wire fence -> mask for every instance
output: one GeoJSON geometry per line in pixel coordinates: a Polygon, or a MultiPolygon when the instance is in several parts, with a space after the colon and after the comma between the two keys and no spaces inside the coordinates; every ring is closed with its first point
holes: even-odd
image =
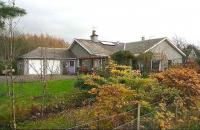
{"type": "MultiPolygon", "coordinates": [[[[70,129],[68,130],[81,129],[99,129],[97,130],[106,129],[121,129],[124,125],[128,129],[132,128],[135,129],[137,128],[138,110],[139,109],[141,109],[137,107],[132,109],[121,113],[105,117],[101,118],[102,117],[97,117],[97,118],[85,123],[79,124],[78,124],[75,126],[67,129],[70,129]]],[[[151,104],[147,105],[150,106],[156,105],[160,103],[160,100],[159,102],[155,102],[151,104]]],[[[141,106],[144,107],[146,106],[141,106]]]]}
{"type": "MultiPolygon", "coordinates": [[[[172,109],[170,109],[171,107],[171,105],[167,105],[169,106],[166,106],[166,110],[169,110],[173,113],[174,113],[174,117],[171,120],[172,123],[168,122],[167,119],[162,119],[158,120],[156,117],[156,113],[160,111],[162,109],[157,107],[156,111],[155,111],[148,113],[142,115],[137,118],[139,119],[134,119],[131,121],[114,128],[112,129],[115,130],[119,130],[124,129],[122,130],[129,129],[135,129],[139,130],[140,129],[144,130],[155,129],[160,129],[161,127],[167,129],[192,129],[190,128],[198,129],[200,125],[200,110],[195,110],[191,112],[192,111],[186,111],[185,113],[179,114],[178,113],[178,109],[176,109],[173,111],[171,111],[172,109]],[[196,119],[197,120],[191,120],[191,119],[194,115],[196,119]],[[164,124],[162,126],[161,121],[164,120],[165,120],[164,124]]],[[[163,118],[167,118],[169,117],[165,117],[163,118]]]]}
{"type": "Polygon", "coordinates": [[[114,127],[116,127],[124,123],[133,119],[135,115],[136,112],[137,114],[137,108],[133,109],[132,109],[128,111],[118,114],[105,117],[99,118],[101,117],[97,117],[97,118],[92,120],[89,122],[81,124],[79,124],[73,127],[67,129],[73,129],[71,130],[76,129],[110,129],[114,127]]]}
{"type": "Polygon", "coordinates": [[[155,115],[163,109],[155,106],[158,106],[160,102],[155,102],[151,104],[148,105],[153,106],[156,108],[153,112],[144,113],[144,108],[145,110],[146,106],[137,106],[139,107],[133,109],[126,112],[101,118],[99,116],[98,118],[88,122],[80,124],[77,124],[76,126],[68,128],[68,130],[85,129],[90,129],[105,130],[103,129],[124,130],[137,129],[137,130],[141,129],[145,130],[154,129],[159,129],[162,127],[169,129],[191,128],[191,126],[197,125],[198,129],[200,125],[200,110],[195,110],[192,112],[188,111],[184,113],[180,114],[178,114],[179,109],[174,109],[174,111],[171,111],[172,106],[170,105],[166,106],[166,110],[171,110],[169,111],[175,114],[171,120],[172,124],[166,121],[165,122],[164,126],[161,126],[161,123],[158,121],[162,121],[162,119],[158,120],[155,115]],[[197,117],[196,121],[190,119],[195,115],[196,119],[197,117]]]}

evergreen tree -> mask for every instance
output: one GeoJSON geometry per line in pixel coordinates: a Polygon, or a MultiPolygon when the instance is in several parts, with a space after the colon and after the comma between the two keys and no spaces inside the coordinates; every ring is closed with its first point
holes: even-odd
{"type": "Polygon", "coordinates": [[[6,3],[1,0],[0,1],[0,29],[4,28],[5,24],[5,20],[9,18],[14,18],[20,16],[22,16],[26,14],[26,11],[23,9],[18,7],[14,7],[4,4],[6,3]]]}

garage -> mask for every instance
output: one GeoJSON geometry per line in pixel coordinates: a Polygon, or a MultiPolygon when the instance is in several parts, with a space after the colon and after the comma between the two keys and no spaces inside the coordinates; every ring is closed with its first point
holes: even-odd
{"type": "Polygon", "coordinates": [[[38,73],[38,75],[42,73],[43,73],[43,60],[29,60],[28,63],[28,73],[32,75],[37,75],[38,73]]]}
{"type": "Polygon", "coordinates": [[[61,74],[61,68],[60,70],[61,64],[60,60],[47,60],[47,74],[61,74]]]}
{"type": "Polygon", "coordinates": [[[29,60],[29,68],[28,68],[30,76],[31,75],[40,75],[42,73],[43,75],[45,70],[45,74],[61,74],[61,68],[60,70],[61,64],[60,60],[46,60],[46,62],[43,60],[29,60]]]}

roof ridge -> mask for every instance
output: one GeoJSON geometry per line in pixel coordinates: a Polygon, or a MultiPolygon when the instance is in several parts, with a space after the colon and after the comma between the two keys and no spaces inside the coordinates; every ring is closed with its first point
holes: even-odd
{"type": "Polygon", "coordinates": [[[36,48],[33,50],[40,48],[53,49],[66,49],[68,48],[64,48],[58,47],[60,48],[48,47],[42,47],[40,46],[36,48]]]}
{"type": "MultiPolygon", "coordinates": [[[[118,43],[118,42],[122,44],[125,44],[125,42],[115,41],[102,40],[100,40],[97,42],[95,43],[105,42],[118,43]]],[[[77,39],[76,37],[76,40],[80,40],[93,41],[90,39],[77,39]]]]}
{"type": "Polygon", "coordinates": [[[160,41],[167,38],[168,37],[163,37],[159,38],[156,38],[144,40],[140,40],[131,42],[125,42],[129,44],[130,43],[135,43],[148,41],[152,40],[156,40],[160,39],[160,41]]]}
{"type": "MultiPolygon", "coordinates": [[[[144,41],[140,40],[131,42],[127,42],[113,41],[104,40],[100,40],[96,43],[104,42],[118,43],[116,42],[118,42],[122,44],[130,43],[141,42],[152,40],[156,40],[159,39],[164,40],[162,39],[167,39],[167,37],[161,37],[159,38],[155,38],[143,40],[144,41]]],[[[92,41],[91,39],[86,39],[78,38],[74,38],[77,40],[81,40],[92,41]]]]}

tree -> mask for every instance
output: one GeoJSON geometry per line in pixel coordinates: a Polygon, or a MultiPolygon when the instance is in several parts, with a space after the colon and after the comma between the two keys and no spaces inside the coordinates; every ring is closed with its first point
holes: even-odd
{"type": "Polygon", "coordinates": [[[26,14],[26,12],[25,10],[18,7],[15,7],[15,0],[12,1],[12,5],[7,5],[1,0],[0,1],[0,29],[3,30],[5,26],[5,20],[9,19],[9,36],[6,37],[9,37],[9,44],[7,45],[9,49],[8,54],[8,58],[5,59],[6,62],[8,62],[9,66],[5,65],[6,71],[5,73],[7,78],[8,75],[10,78],[10,85],[8,86],[9,88],[9,92],[11,89],[11,96],[10,94],[11,103],[12,117],[13,129],[16,129],[17,126],[16,126],[15,101],[14,81],[13,76],[13,64],[12,66],[13,60],[13,51],[14,37],[14,33],[13,18],[20,16],[22,16],[26,14]]]}
{"type": "Polygon", "coordinates": [[[185,60],[188,60],[188,57],[192,50],[194,50],[195,54],[196,52],[197,57],[195,61],[200,67],[200,51],[199,47],[194,45],[194,44],[189,43],[183,38],[176,36],[175,36],[172,38],[177,47],[183,51],[186,55],[187,56],[185,60]]]}
{"type": "Polygon", "coordinates": [[[176,36],[175,35],[172,39],[173,41],[180,50],[181,48],[181,50],[186,48],[188,44],[188,43],[184,38],[176,36]]]}
{"type": "Polygon", "coordinates": [[[134,60],[134,56],[132,55],[130,51],[119,51],[115,53],[111,56],[114,61],[118,64],[121,65],[131,65],[131,61],[134,60]]]}
{"type": "Polygon", "coordinates": [[[5,25],[5,20],[9,18],[16,18],[14,17],[22,16],[26,14],[26,11],[24,9],[17,7],[10,6],[5,4],[2,0],[0,0],[0,29],[3,29],[5,25]]]}
{"type": "MultiPolygon", "coordinates": [[[[44,34],[39,35],[31,34],[24,34],[14,33],[16,34],[14,38],[13,51],[13,67],[16,71],[17,70],[16,65],[16,59],[23,55],[24,54],[30,52],[30,51],[36,49],[37,47],[41,47],[58,48],[67,48],[69,44],[67,43],[62,39],[53,36],[47,35],[49,34],[43,35],[44,34]]],[[[0,36],[0,62],[6,63],[5,62],[5,60],[8,59],[10,47],[9,40],[10,42],[10,38],[6,36],[0,36]]],[[[0,67],[0,73],[5,69],[4,67],[0,67]]],[[[1,34],[4,35],[6,34],[1,34]]]]}
{"type": "Polygon", "coordinates": [[[198,67],[200,67],[200,51],[198,47],[192,44],[188,44],[186,48],[183,49],[183,52],[186,54],[187,58],[187,62],[191,62],[191,60],[189,56],[192,50],[194,50],[195,53],[197,57],[194,59],[192,59],[192,62],[195,62],[192,64],[198,64],[198,67]]]}
{"type": "Polygon", "coordinates": [[[151,61],[153,57],[153,53],[151,52],[146,52],[148,53],[143,53],[138,56],[137,58],[138,62],[142,64],[143,66],[144,67],[140,68],[142,72],[142,74],[145,74],[150,72],[151,70],[151,61]]]}

